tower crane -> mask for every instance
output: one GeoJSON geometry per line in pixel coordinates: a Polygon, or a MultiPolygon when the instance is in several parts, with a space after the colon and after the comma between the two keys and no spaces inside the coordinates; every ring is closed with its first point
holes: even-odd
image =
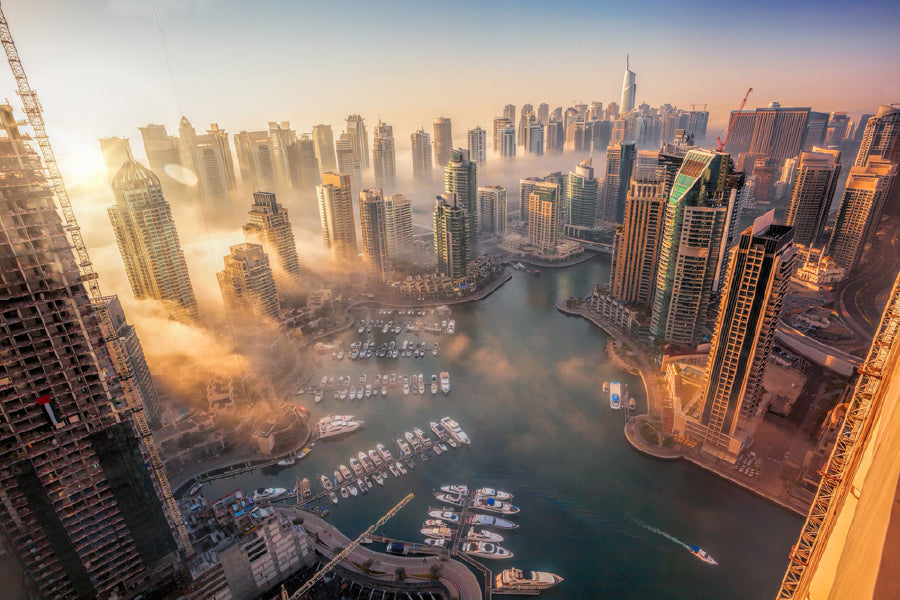
{"type": "Polygon", "coordinates": [[[414,494],[410,493],[398,503],[375,523],[367,529],[354,540],[347,545],[342,551],[334,555],[330,561],[310,578],[307,582],[292,595],[288,597],[283,587],[281,597],[287,600],[299,600],[317,583],[362,543],[362,541],[391,518],[413,499],[414,494]]]}
{"type": "MultiPolygon", "coordinates": [[[[717,136],[717,152],[723,152],[724,148],[727,143],[729,138],[736,123],[737,119],[736,118],[731,120],[725,139],[723,140],[717,136]]],[[[739,114],[745,105],[750,93],[753,91],[753,88],[749,88],[739,106],[736,112],[739,114]]]]}
{"type": "MultiPolygon", "coordinates": [[[[76,254],[81,278],[87,289],[105,341],[113,358],[122,359],[126,354],[107,307],[109,299],[103,296],[76,218],[46,130],[42,114],[42,107],[35,92],[30,85],[22,65],[5,16],[0,7],[0,39],[16,82],[25,113],[41,152],[44,164],[47,184],[58,200],[62,215],[64,228],[68,234],[76,254]]],[[[169,519],[177,533],[181,549],[188,556],[192,556],[193,552],[189,537],[173,494],[144,412],[142,402],[131,373],[126,369],[124,360],[116,360],[116,374],[123,391],[130,414],[141,438],[141,442],[160,487],[169,519]]]]}

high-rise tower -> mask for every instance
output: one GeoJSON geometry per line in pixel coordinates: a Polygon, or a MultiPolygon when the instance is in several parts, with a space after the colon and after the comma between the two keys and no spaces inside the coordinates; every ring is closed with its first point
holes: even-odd
{"type": "MultiPolygon", "coordinates": [[[[881,105],[875,116],[861,123],[860,127],[863,131],[857,156],[854,165],[858,167],[864,167],[869,157],[881,157],[900,167],[900,107],[881,105]]],[[[888,192],[888,196],[886,200],[885,213],[893,215],[900,214],[900,177],[895,177],[888,192]]]]}
{"type": "Polygon", "coordinates": [[[0,531],[6,548],[15,553],[43,598],[78,599],[105,598],[135,598],[139,593],[151,593],[150,573],[173,558],[175,545],[155,489],[159,482],[145,461],[122,390],[109,384],[112,371],[96,315],[79,272],[79,267],[37,155],[18,128],[10,105],[0,105],[0,173],[0,255],[3,265],[0,280],[0,423],[0,531]]]}
{"type": "Polygon", "coordinates": [[[432,152],[430,135],[421,129],[411,134],[411,142],[413,169],[413,179],[417,182],[429,182],[432,178],[432,152]]]}
{"type": "Polygon", "coordinates": [[[840,160],[841,154],[839,150],[828,150],[814,147],[813,152],[802,152],[794,172],[792,190],[785,216],[785,224],[794,227],[794,243],[808,247],[815,245],[824,231],[825,223],[835,190],[841,169],[840,160]]]}
{"type": "Polygon", "coordinates": [[[268,258],[261,245],[250,243],[241,243],[230,247],[230,254],[224,257],[225,269],[216,274],[225,304],[231,319],[241,322],[248,318],[259,320],[267,318],[276,320],[281,312],[274,279],[268,258]]]}
{"type": "Polygon", "coordinates": [[[594,176],[594,170],[592,166],[592,159],[588,158],[580,163],[573,172],[569,173],[567,191],[567,220],[569,224],[584,227],[593,227],[596,217],[596,208],[598,193],[598,183],[594,176]]]}
{"type": "Polygon", "coordinates": [[[474,257],[475,243],[478,234],[477,193],[477,165],[471,161],[467,150],[461,149],[455,149],[450,151],[444,171],[444,191],[447,198],[452,194],[456,194],[456,200],[466,211],[470,222],[466,232],[471,236],[470,245],[470,251],[474,257]]]}
{"type": "Polygon", "coordinates": [[[434,244],[437,261],[438,272],[447,276],[452,280],[457,280],[466,276],[468,263],[471,259],[471,236],[468,230],[470,219],[465,208],[459,205],[455,192],[437,197],[434,215],[434,244]]]}
{"type": "Polygon", "coordinates": [[[440,117],[435,119],[433,126],[434,134],[434,157],[435,165],[441,168],[445,167],[450,157],[450,152],[453,147],[451,122],[450,118],[440,117]]]}
{"type": "Polygon", "coordinates": [[[499,154],[501,150],[501,145],[500,138],[501,134],[506,127],[513,124],[512,120],[502,117],[495,117],[493,120],[493,126],[492,149],[495,154],[499,154]]]}
{"type": "Polygon", "coordinates": [[[346,132],[349,137],[350,147],[359,162],[360,169],[364,171],[368,169],[370,165],[369,154],[368,138],[364,120],[359,114],[354,114],[347,117],[346,124],[346,132]]]}
{"type": "Polygon", "coordinates": [[[385,208],[386,238],[388,259],[395,261],[407,257],[413,250],[413,235],[411,203],[409,199],[403,194],[386,195],[384,200],[385,208]]]}
{"type": "Polygon", "coordinates": [[[334,171],[337,167],[334,145],[333,133],[331,125],[320,124],[313,127],[313,136],[316,158],[321,172],[325,172],[334,171]]]}
{"type": "Polygon", "coordinates": [[[128,138],[112,137],[107,138],[100,138],[99,143],[108,179],[111,184],[115,175],[124,163],[133,160],[133,155],[128,138]]]}
{"type": "Polygon", "coordinates": [[[658,179],[632,180],[626,200],[624,224],[617,228],[615,242],[613,268],[611,275],[610,294],[613,298],[628,304],[648,308],[652,302],[656,286],[656,279],[666,202],[665,183],[658,179]]]}
{"type": "Polygon", "coordinates": [[[480,232],[501,235],[505,234],[507,221],[507,196],[505,187],[497,185],[492,186],[478,186],[478,212],[480,219],[480,232]]]}
{"type": "Polygon", "coordinates": [[[560,195],[561,190],[559,184],[547,181],[542,181],[535,184],[529,198],[529,218],[528,223],[529,243],[544,253],[552,253],[558,244],[561,224],[560,214],[562,205],[560,195]]]}
{"type": "Polygon", "coordinates": [[[722,295],[709,358],[700,423],[705,429],[703,450],[734,463],[746,439],[752,432],[751,422],[757,415],[763,391],[763,377],[773,342],[790,276],[793,256],[792,227],[773,224],[773,211],[758,219],[741,234],[739,243],[731,257],[726,284],[722,295]]]}
{"type": "Polygon", "coordinates": [[[301,287],[301,269],[295,241],[287,210],[277,202],[275,194],[267,192],[254,192],[253,203],[249,212],[249,222],[242,227],[245,240],[262,246],[269,260],[280,299],[284,301],[288,295],[298,292],[301,287]]]}
{"type": "Polygon", "coordinates": [[[624,73],[621,100],[621,105],[620,109],[623,114],[627,114],[634,110],[635,106],[636,92],[636,74],[630,68],[629,57],[626,55],[626,68],[624,73]]]}
{"type": "Polygon", "coordinates": [[[516,157],[516,131],[514,126],[510,123],[503,128],[499,133],[499,147],[500,157],[507,159],[516,157]]]}
{"type": "Polygon", "coordinates": [[[323,183],[316,187],[324,246],[329,249],[340,259],[348,262],[356,260],[358,254],[356,233],[353,212],[350,176],[345,174],[327,172],[322,175],[323,183]]]}
{"type": "Polygon", "coordinates": [[[354,147],[354,142],[349,133],[342,133],[335,145],[336,155],[339,172],[348,174],[353,185],[358,188],[362,185],[362,169],[360,161],[354,147]]]}
{"type": "Polygon", "coordinates": [[[199,316],[198,309],[186,263],[169,205],[164,196],[160,181],[152,172],[135,161],[124,164],[114,178],[112,185],[116,198],[116,205],[108,209],[119,249],[133,293],[137,299],[154,299],[164,302],[169,315],[174,318],[192,320],[199,316]]]}
{"type": "Polygon", "coordinates": [[[388,250],[386,212],[385,201],[381,191],[369,188],[360,190],[359,195],[360,224],[362,236],[362,256],[366,266],[369,285],[374,288],[385,285],[388,262],[388,250]]]}
{"type": "Polygon", "coordinates": [[[392,126],[379,121],[374,130],[373,153],[373,162],[376,185],[380,187],[389,187],[393,185],[396,175],[395,145],[392,126]]]}
{"type": "Polygon", "coordinates": [[[182,158],[177,137],[167,135],[165,126],[158,124],[150,124],[139,129],[141,133],[145,151],[151,170],[158,178],[164,195],[172,201],[179,201],[186,190],[184,185],[172,176],[182,166],[182,158]]]}
{"type": "Polygon", "coordinates": [[[264,131],[253,132],[241,131],[233,137],[243,184],[246,188],[266,191],[276,193],[283,184],[278,178],[276,152],[268,132],[264,131]]]}
{"type": "Polygon", "coordinates": [[[602,190],[604,211],[603,220],[619,224],[623,223],[624,215],[625,201],[637,154],[634,142],[623,141],[612,144],[607,149],[607,158],[606,173],[602,190]]]}
{"type": "Polygon", "coordinates": [[[479,126],[467,131],[468,142],[468,150],[473,161],[477,164],[483,165],[486,160],[486,131],[479,126]]]}

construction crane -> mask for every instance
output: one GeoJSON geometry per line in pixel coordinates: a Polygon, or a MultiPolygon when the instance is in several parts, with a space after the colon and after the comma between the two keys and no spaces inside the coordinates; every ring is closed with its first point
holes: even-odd
{"type": "Polygon", "coordinates": [[[126,353],[118,336],[107,307],[109,299],[104,297],[100,290],[97,274],[94,270],[78,224],[44,124],[41,105],[35,92],[30,85],[22,65],[5,16],[0,7],[0,39],[16,82],[28,121],[32,129],[43,158],[47,184],[57,198],[62,214],[64,228],[69,236],[77,256],[80,274],[92,301],[92,305],[111,355],[115,359],[117,377],[121,385],[129,411],[138,430],[144,448],[161,490],[169,518],[178,535],[181,548],[186,556],[192,556],[193,550],[181,514],[176,503],[144,412],[142,402],[134,383],[132,374],[125,367],[126,353]]]}
{"type": "MultiPolygon", "coordinates": [[[[717,152],[723,152],[734,127],[737,121],[737,118],[733,118],[730,123],[726,134],[726,138],[723,140],[717,136],[717,152]]],[[[744,107],[750,94],[753,90],[753,88],[749,88],[738,108],[736,112],[739,114],[744,107]]]]}
{"type": "Polygon", "coordinates": [[[410,493],[377,521],[343,549],[342,551],[333,556],[329,562],[317,572],[302,586],[292,595],[288,597],[286,592],[282,586],[281,598],[289,600],[299,600],[305,594],[337,565],[341,562],[354,550],[362,543],[362,541],[391,518],[413,499],[414,494],[410,493]]]}

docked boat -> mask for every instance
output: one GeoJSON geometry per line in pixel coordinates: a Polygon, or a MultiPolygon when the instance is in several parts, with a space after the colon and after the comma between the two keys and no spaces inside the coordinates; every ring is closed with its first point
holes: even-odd
{"type": "Polygon", "coordinates": [[[376,444],[376,449],[381,456],[385,462],[392,462],[393,458],[391,453],[382,443],[376,444]]]}
{"type": "Polygon", "coordinates": [[[449,417],[443,417],[441,422],[451,437],[455,439],[459,443],[467,445],[471,443],[467,435],[460,427],[457,422],[449,417]]]}
{"type": "Polygon", "coordinates": [[[324,475],[320,475],[320,483],[323,489],[327,491],[332,489],[333,485],[331,481],[328,477],[324,475]]]}
{"type": "Polygon", "coordinates": [[[385,550],[387,553],[399,555],[406,555],[410,552],[403,543],[399,542],[390,542],[386,544],[386,548],[385,550]]]}
{"type": "Polygon", "coordinates": [[[364,494],[368,493],[367,492],[367,487],[361,478],[356,479],[356,487],[364,494]]]}
{"type": "Polygon", "coordinates": [[[408,396],[410,391],[410,384],[405,382],[403,388],[403,394],[407,396],[408,396]]]}
{"type": "Polygon", "coordinates": [[[610,406],[612,409],[619,410],[621,407],[621,387],[620,383],[616,381],[612,381],[610,385],[610,406]]]}
{"type": "Polygon", "coordinates": [[[387,383],[383,384],[380,390],[380,393],[382,397],[386,397],[387,393],[387,383]]]}
{"type": "Polygon", "coordinates": [[[704,550],[697,545],[691,545],[691,553],[701,560],[709,564],[714,565],[718,565],[717,561],[712,557],[704,550]]]}
{"type": "Polygon", "coordinates": [[[440,382],[441,390],[444,394],[449,393],[450,389],[449,372],[440,372],[440,382]]]}
{"type": "Polygon", "coordinates": [[[397,468],[394,464],[390,464],[388,468],[390,472],[395,478],[399,478],[400,474],[399,470],[397,468]]]}
{"type": "Polygon", "coordinates": [[[430,422],[429,427],[440,440],[445,440],[447,437],[447,432],[442,426],[435,422],[430,422]]]}
{"type": "Polygon", "coordinates": [[[355,497],[359,495],[359,492],[355,484],[351,483],[349,486],[349,490],[351,495],[355,497]]]}
{"type": "Polygon", "coordinates": [[[317,426],[318,434],[318,438],[322,439],[346,434],[358,430],[365,422],[353,420],[353,416],[347,415],[343,416],[339,415],[334,416],[330,415],[320,420],[317,426]]]}
{"type": "Polygon", "coordinates": [[[295,464],[296,463],[296,459],[295,458],[291,456],[280,460],[275,463],[279,466],[291,466],[295,464]]]}
{"type": "Polygon", "coordinates": [[[396,441],[396,444],[400,451],[402,457],[412,452],[410,445],[399,437],[396,441]]]}
{"type": "Polygon", "coordinates": [[[448,523],[440,519],[429,519],[424,522],[424,526],[429,527],[444,527],[448,526],[448,523]]]}
{"type": "Polygon", "coordinates": [[[373,488],[373,483],[371,479],[367,476],[363,480],[367,488],[369,489],[373,488]]]}
{"type": "Polygon", "coordinates": [[[372,386],[373,385],[370,384],[366,385],[365,393],[365,397],[369,399],[372,395],[372,386]]]}
{"type": "MultiPolygon", "coordinates": [[[[291,494],[286,488],[257,488],[253,495],[253,501],[257,503],[261,502],[272,501],[276,499],[291,494]]],[[[330,486],[330,482],[326,477],[325,481],[328,481],[330,486]]]]}
{"type": "Polygon", "coordinates": [[[424,395],[425,391],[424,378],[423,374],[419,374],[418,379],[418,392],[420,395],[424,395]]]}
{"type": "Polygon", "coordinates": [[[419,428],[414,428],[413,432],[419,441],[422,443],[423,447],[428,448],[431,444],[431,440],[423,430],[419,428]]]}
{"type": "Polygon", "coordinates": [[[416,450],[420,450],[422,447],[422,443],[413,433],[409,432],[405,432],[404,436],[411,446],[416,450]]]}
{"type": "Polygon", "coordinates": [[[453,530],[447,527],[425,527],[420,530],[420,533],[426,537],[431,538],[450,538],[453,534],[453,530]]]}
{"type": "Polygon", "coordinates": [[[475,556],[486,559],[508,559],[514,556],[512,552],[496,544],[488,542],[464,542],[459,546],[462,552],[471,556],[475,556]]]}
{"type": "Polygon", "coordinates": [[[413,458],[411,457],[407,457],[404,461],[406,465],[409,469],[413,469],[414,468],[416,464],[413,458]]]}
{"type": "Polygon", "coordinates": [[[441,455],[444,451],[441,447],[442,444],[434,444],[432,448],[436,455],[441,455]]]}
{"type": "Polygon", "coordinates": [[[562,577],[551,573],[519,569],[512,568],[503,571],[495,576],[494,585],[494,589],[500,591],[519,591],[528,592],[533,590],[538,591],[549,588],[563,581],[562,577]]]}
{"type": "Polygon", "coordinates": [[[464,504],[464,500],[462,496],[452,494],[448,494],[439,492],[434,492],[434,495],[437,500],[443,503],[462,508],[464,504]]]}
{"type": "Polygon", "coordinates": [[[339,485],[343,483],[343,477],[339,471],[335,470],[333,474],[334,476],[334,480],[335,484],[339,485]]]}
{"type": "Polygon", "coordinates": [[[447,325],[446,334],[451,334],[455,333],[455,320],[451,319],[450,319],[447,325]]]}
{"type": "Polygon", "coordinates": [[[328,495],[329,499],[332,503],[333,504],[338,504],[338,499],[336,494],[334,491],[330,491],[328,495]]]}
{"type": "Polygon", "coordinates": [[[349,494],[348,487],[341,487],[340,489],[340,493],[342,498],[345,499],[349,498],[349,494]]]}
{"type": "Polygon", "coordinates": [[[634,398],[630,397],[628,401],[628,409],[632,411],[636,409],[636,402],[634,398]]]}
{"type": "Polygon", "coordinates": [[[446,549],[450,549],[450,539],[446,538],[427,538],[425,541],[426,544],[437,548],[446,549]]]}
{"type": "Polygon", "coordinates": [[[342,464],[339,467],[340,472],[344,480],[348,480],[352,478],[352,474],[349,468],[342,464]]]}
{"type": "Polygon", "coordinates": [[[433,347],[432,350],[432,355],[435,357],[439,356],[438,355],[438,351],[439,347],[437,342],[435,342],[433,347]]]}
{"type": "Polygon", "coordinates": [[[454,524],[459,523],[460,519],[459,514],[452,511],[437,509],[430,509],[427,514],[430,517],[441,520],[447,523],[454,524]]]}
{"type": "Polygon", "coordinates": [[[609,390],[609,385],[610,385],[608,381],[604,381],[602,385],[602,391],[604,392],[608,392],[609,390]]]}
{"type": "Polygon", "coordinates": [[[498,513],[498,514],[511,515],[517,514],[520,510],[519,508],[508,503],[491,498],[476,496],[471,507],[474,509],[498,513]]]}
{"type": "Polygon", "coordinates": [[[346,387],[342,387],[340,391],[340,399],[343,400],[347,399],[348,395],[348,388],[346,387]]]}
{"type": "Polygon", "coordinates": [[[364,472],[363,468],[359,461],[355,458],[351,458],[349,462],[350,462],[350,467],[357,476],[361,476],[364,472]]]}
{"type": "Polygon", "coordinates": [[[489,542],[498,543],[503,541],[503,536],[497,533],[484,529],[477,529],[473,527],[469,529],[465,537],[465,541],[484,542],[489,542]]]}
{"type": "Polygon", "coordinates": [[[352,400],[356,399],[357,396],[356,387],[351,387],[349,391],[349,399],[352,400]]]}
{"type": "Polygon", "coordinates": [[[369,458],[375,466],[381,467],[384,463],[380,455],[374,449],[370,449],[367,453],[369,458]]]}
{"type": "Polygon", "coordinates": [[[374,464],[366,454],[365,452],[360,451],[358,454],[358,458],[361,464],[365,471],[370,471],[374,469],[374,464]]]}
{"type": "Polygon", "coordinates": [[[511,521],[490,515],[478,514],[474,514],[467,517],[466,521],[470,525],[495,528],[498,529],[517,529],[519,525],[511,521]]]}
{"type": "Polygon", "coordinates": [[[436,395],[438,391],[438,385],[436,381],[432,381],[430,385],[431,395],[436,395]]]}
{"type": "Polygon", "coordinates": [[[446,493],[459,495],[462,496],[469,496],[469,490],[467,485],[448,484],[440,487],[440,490],[446,493]]]}
{"type": "Polygon", "coordinates": [[[395,466],[398,471],[401,475],[405,475],[409,472],[407,470],[400,461],[395,462],[395,466]]]}
{"type": "Polygon", "coordinates": [[[458,443],[452,438],[447,437],[446,443],[451,447],[454,448],[458,448],[458,443]]]}
{"type": "Polygon", "coordinates": [[[447,445],[443,442],[439,443],[435,446],[435,450],[439,449],[443,452],[447,452],[449,450],[448,449],[447,445]]]}
{"type": "Polygon", "coordinates": [[[380,486],[383,486],[384,482],[384,479],[381,473],[377,472],[372,475],[372,479],[374,479],[375,483],[380,486]]]}
{"type": "Polygon", "coordinates": [[[323,398],[323,392],[320,391],[315,394],[314,401],[317,404],[322,402],[323,398]]]}
{"type": "Polygon", "coordinates": [[[492,488],[486,487],[482,487],[475,491],[475,496],[479,496],[487,498],[493,498],[502,501],[507,501],[512,499],[513,495],[510,493],[492,488]]]}

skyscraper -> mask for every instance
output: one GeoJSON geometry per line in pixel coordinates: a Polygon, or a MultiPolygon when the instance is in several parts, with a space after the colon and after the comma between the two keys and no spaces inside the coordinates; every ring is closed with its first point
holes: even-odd
{"type": "Polygon", "coordinates": [[[810,108],[783,108],[777,103],[772,103],[768,108],[758,108],[754,111],[732,112],[729,123],[734,125],[725,150],[735,156],[747,152],[760,155],[780,161],[797,156],[801,150],[806,132],[810,108]]]}
{"type": "Polygon", "coordinates": [[[528,132],[527,131],[529,123],[534,111],[532,104],[524,104],[521,109],[518,126],[518,130],[517,145],[524,148],[526,145],[528,132]]]}
{"type": "Polygon", "coordinates": [[[534,177],[529,177],[520,180],[519,209],[519,220],[522,222],[527,222],[529,218],[529,202],[530,196],[534,189],[535,184],[544,180],[542,178],[534,177]]]}
{"type": "Polygon", "coordinates": [[[287,121],[268,123],[268,133],[271,144],[271,154],[276,186],[274,190],[270,189],[264,191],[273,191],[277,193],[286,193],[292,186],[289,162],[289,148],[296,138],[296,134],[287,121]]]}
{"type": "Polygon", "coordinates": [[[257,320],[268,319],[277,319],[280,313],[280,307],[274,279],[268,258],[261,245],[250,243],[241,243],[230,247],[230,254],[224,257],[225,269],[216,274],[226,308],[232,321],[242,322],[249,318],[257,320]]]}
{"type": "Polygon", "coordinates": [[[432,152],[430,135],[421,129],[411,134],[411,139],[413,170],[413,177],[415,182],[427,182],[432,180],[432,152]]]}
{"type": "Polygon", "coordinates": [[[277,159],[274,147],[268,133],[264,131],[254,132],[241,131],[234,136],[235,145],[241,177],[246,188],[276,193],[281,185],[276,169],[277,159]]]}
{"type": "MultiPolygon", "coordinates": [[[[863,131],[858,152],[854,165],[858,167],[865,167],[868,157],[881,157],[900,167],[900,107],[881,105],[875,116],[861,123],[860,127],[863,131]]],[[[900,214],[900,177],[895,177],[888,192],[888,196],[886,200],[885,213],[894,215],[900,214]]]]}
{"type": "Polygon", "coordinates": [[[569,173],[567,189],[567,220],[569,224],[582,227],[593,227],[596,219],[596,209],[598,194],[598,183],[594,176],[594,170],[592,166],[592,158],[589,157],[577,165],[574,172],[569,173]]]}
{"type": "Polygon", "coordinates": [[[652,334],[681,347],[694,348],[700,340],[707,319],[714,283],[717,279],[723,254],[723,239],[727,233],[731,195],[727,183],[730,158],[728,154],[692,149],[686,156],[673,185],[667,203],[650,327],[652,334]]]}
{"type": "Polygon", "coordinates": [[[603,220],[619,224],[623,223],[625,202],[634,164],[636,160],[636,150],[634,142],[617,142],[607,147],[607,162],[603,188],[603,203],[604,209],[603,220]]]}
{"type": "Polygon", "coordinates": [[[549,153],[554,152],[562,152],[564,148],[565,138],[565,133],[561,120],[551,120],[544,125],[544,144],[545,152],[549,153]]]}
{"type": "Polygon", "coordinates": [[[381,187],[392,186],[394,182],[396,174],[395,146],[392,126],[379,121],[374,130],[373,153],[373,162],[376,185],[381,187]]]}
{"type": "Polygon", "coordinates": [[[621,113],[627,114],[634,110],[636,95],[636,74],[630,70],[629,58],[626,55],[626,68],[624,73],[621,100],[621,113]]]}
{"type": "Polygon", "coordinates": [[[613,267],[611,276],[610,295],[615,299],[630,305],[635,305],[647,308],[651,305],[656,287],[656,280],[666,203],[665,183],[658,179],[632,180],[626,202],[624,224],[616,230],[613,267]]]}
{"type": "Polygon", "coordinates": [[[495,117],[493,120],[493,126],[492,149],[495,154],[500,154],[501,146],[500,138],[501,134],[505,128],[513,123],[511,120],[503,117],[495,117]]]}
{"type": "Polygon", "coordinates": [[[154,299],[165,303],[167,311],[172,318],[195,320],[199,315],[197,305],[184,256],[169,204],[166,200],[159,180],[152,172],[135,161],[124,164],[114,178],[112,185],[116,198],[116,205],[107,209],[114,231],[119,249],[134,296],[138,299],[154,299]]]}
{"type": "Polygon", "coordinates": [[[388,262],[388,252],[386,210],[384,198],[381,191],[369,188],[365,188],[359,191],[359,200],[360,222],[362,237],[362,255],[367,271],[368,282],[371,287],[379,287],[385,285],[388,262]]]}
{"type": "Polygon", "coordinates": [[[474,163],[483,165],[486,160],[486,131],[479,126],[467,131],[468,142],[468,149],[474,163]]]}
{"type": "Polygon", "coordinates": [[[249,222],[242,227],[245,241],[261,245],[268,258],[280,299],[283,303],[288,295],[298,292],[301,287],[301,269],[294,236],[288,216],[288,211],[277,202],[275,194],[267,192],[254,192],[253,203],[249,212],[249,222]]]}
{"type": "Polygon", "coordinates": [[[150,124],[139,129],[141,133],[145,152],[152,172],[158,177],[164,195],[174,201],[181,200],[186,190],[184,185],[172,176],[182,165],[182,159],[177,137],[167,135],[165,125],[150,124]]]}
{"type": "Polygon", "coordinates": [[[875,155],[869,155],[865,167],[854,166],[850,170],[829,245],[829,254],[837,264],[843,267],[849,272],[855,268],[866,245],[871,242],[884,208],[891,185],[897,176],[898,166],[875,155]]]}
{"type": "Polygon", "coordinates": [[[354,187],[359,187],[362,185],[362,168],[357,155],[353,147],[354,143],[348,133],[342,133],[335,145],[338,166],[339,172],[348,174],[354,187]]]}
{"type": "Polygon", "coordinates": [[[539,121],[530,121],[528,125],[527,134],[527,140],[526,149],[528,153],[540,156],[544,154],[544,125],[539,121]]]}
{"type": "Polygon", "coordinates": [[[115,175],[124,163],[133,160],[133,155],[128,138],[112,137],[107,138],[100,138],[99,142],[108,180],[111,183],[115,175]]]}
{"type": "Polygon", "coordinates": [[[353,114],[347,117],[346,124],[346,132],[349,137],[350,147],[359,163],[361,170],[366,170],[370,167],[369,154],[368,138],[363,117],[357,114],[353,114]]]}
{"type": "Polygon", "coordinates": [[[515,105],[508,104],[503,107],[503,117],[511,122],[514,122],[516,113],[516,109],[515,105]]]}
{"type": "Polygon", "coordinates": [[[121,389],[108,386],[109,365],[100,328],[54,200],[43,175],[41,161],[19,131],[10,105],[0,105],[0,172],[0,254],[3,264],[0,292],[3,316],[0,320],[0,488],[0,528],[5,548],[15,554],[43,598],[134,598],[139,592],[153,594],[152,572],[174,559],[175,545],[155,489],[160,482],[146,464],[121,389]]]}
{"type": "Polygon", "coordinates": [[[316,157],[321,172],[334,171],[337,167],[334,145],[333,134],[331,125],[320,124],[313,127],[312,131],[316,157]]]}
{"type": "Polygon", "coordinates": [[[403,194],[386,195],[384,200],[385,208],[386,237],[388,258],[393,261],[399,260],[409,256],[413,249],[413,232],[410,200],[403,194]]]}
{"type": "Polygon", "coordinates": [[[137,395],[149,424],[154,425],[159,424],[160,410],[160,400],[145,359],[142,346],[134,328],[127,321],[118,296],[112,295],[92,302],[94,310],[106,313],[100,321],[101,334],[104,340],[118,338],[122,352],[109,351],[110,359],[113,363],[116,373],[127,373],[131,380],[133,390],[137,395]]]}
{"type": "Polygon", "coordinates": [[[329,249],[341,260],[349,262],[356,260],[358,254],[356,233],[353,212],[350,176],[342,173],[335,173],[327,172],[322,175],[323,183],[316,187],[324,246],[329,249]]]}
{"type": "Polygon", "coordinates": [[[784,297],[790,277],[793,257],[792,228],[773,224],[774,211],[756,219],[753,225],[742,232],[738,246],[732,254],[713,337],[703,394],[703,407],[699,423],[704,427],[703,450],[734,463],[745,441],[753,432],[752,421],[756,418],[763,391],[763,378],[780,316],[784,297]]]}
{"type": "Polygon", "coordinates": [[[515,128],[512,124],[508,124],[499,134],[500,152],[500,156],[507,159],[516,157],[516,132],[515,128]]]}
{"type": "Polygon", "coordinates": [[[449,118],[440,117],[435,119],[433,126],[434,134],[434,157],[435,165],[441,168],[445,167],[450,157],[450,152],[453,146],[451,122],[449,118]]]}
{"type": "Polygon", "coordinates": [[[544,253],[552,253],[558,244],[561,224],[560,214],[561,210],[560,187],[557,183],[542,181],[536,183],[529,197],[529,218],[528,223],[529,243],[544,253]]]}
{"type": "Polygon", "coordinates": [[[292,142],[288,150],[288,160],[292,184],[293,189],[312,189],[320,183],[320,172],[315,150],[315,142],[310,134],[303,134],[292,142]]]}
{"type": "Polygon", "coordinates": [[[227,134],[216,126],[215,134],[197,135],[194,128],[184,116],[179,125],[180,144],[182,155],[182,164],[192,169],[196,177],[200,198],[206,208],[216,210],[230,206],[230,193],[234,186],[234,171],[227,139],[227,134]]]}
{"type": "Polygon", "coordinates": [[[538,107],[536,115],[538,121],[542,123],[548,122],[549,118],[549,105],[546,103],[541,103],[538,107]]]}
{"type": "Polygon", "coordinates": [[[785,224],[794,227],[794,243],[806,246],[816,245],[824,230],[826,218],[829,211],[841,169],[840,160],[840,151],[815,148],[813,152],[801,152],[793,177],[793,186],[785,217],[785,224]]]}
{"type": "Polygon", "coordinates": [[[456,201],[465,209],[469,219],[467,233],[471,236],[470,243],[470,257],[474,257],[478,232],[477,226],[479,221],[477,211],[477,165],[470,160],[468,151],[463,149],[450,150],[449,157],[444,170],[444,191],[447,198],[452,194],[456,194],[456,201]]]}
{"type": "Polygon", "coordinates": [[[506,233],[507,215],[507,196],[505,187],[497,185],[492,186],[481,186],[477,188],[478,198],[478,212],[480,219],[480,232],[501,235],[506,233]]]}
{"type": "Polygon", "coordinates": [[[472,257],[470,241],[472,237],[468,231],[470,219],[465,208],[459,204],[455,192],[437,197],[434,215],[434,244],[437,261],[438,272],[447,276],[452,280],[457,280],[466,276],[468,263],[472,257]]]}

